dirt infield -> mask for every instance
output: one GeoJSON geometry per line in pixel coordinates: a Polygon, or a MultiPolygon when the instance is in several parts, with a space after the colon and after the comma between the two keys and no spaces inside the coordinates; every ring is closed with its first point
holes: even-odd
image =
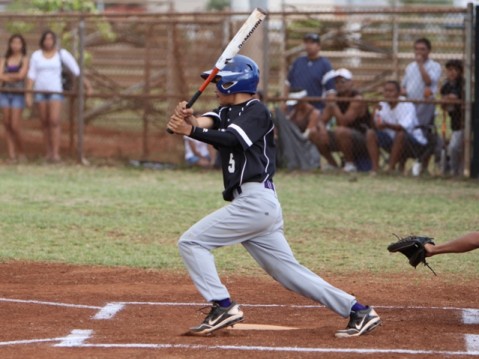
{"type": "Polygon", "coordinates": [[[383,326],[369,335],[352,339],[335,339],[334,331],[343,328],[348,322],[323,307],[284,289],[267,276],[242,277],[238,276],[222,276],[236,301],[242,304],[246,321],[232,329],[223,330],[210,337],[192,337],[183,335],[186,329],[199,323],[205,317],[197,311],[204,305],[185,272],[177,273],[125,268],[113,268],[36,263],[10,262],[0,264],[0,315],[2,326],[0,333],[0,358],[7,358],[207,358],[294,358],[302,357],[309,358],[411,358],[470,357],[479,356],[479,313],[477,280],[465,280],[445,275],[434,277],[425,270],[410,269],[406,276],[359,273],[350,277],[323,275],[325,279],[374,305],[383,320],[383,326]]]}

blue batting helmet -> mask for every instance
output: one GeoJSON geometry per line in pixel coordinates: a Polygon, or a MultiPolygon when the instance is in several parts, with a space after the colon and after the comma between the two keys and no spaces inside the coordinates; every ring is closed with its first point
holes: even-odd
{"type": "MultiPolygon", "coordinates": [[[[257,90],[257,86],[259,82],[259,69],[256,63],[251,59],[242,55],[236,55],[227,63],[223,69],[219,71],[213,82],[216,84],[218,91],[224,94],[247,93],[254,94],[257,90]]],[[[201,73],[202,78],[206,79],[211,72],[211,70],[201,73]]]]}

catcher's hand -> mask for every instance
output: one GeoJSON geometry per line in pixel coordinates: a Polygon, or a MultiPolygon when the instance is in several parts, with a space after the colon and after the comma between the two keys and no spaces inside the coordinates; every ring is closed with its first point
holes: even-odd
{"type": "Polygon", "coordinates": [[[425,259],[427,253],[425,248],[425,244],[430,244],[435,245],[435,244],[432,238],[423,236],[416,236],[412,235],[404,238],[401,238],[396,235],[399,240],[391,244],[387,248],[390,253],[400,252],[408,258],[410,265],[416,268],[419,263],[422,263],[426,266],[436,275],[434,271],[428,264],[425,259]]]}

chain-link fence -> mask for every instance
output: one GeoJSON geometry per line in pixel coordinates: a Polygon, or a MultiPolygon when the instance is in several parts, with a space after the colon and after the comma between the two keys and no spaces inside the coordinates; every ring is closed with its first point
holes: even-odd
{"type": "MultiPolygon", "coordinates": [[[[77,92],[72,93],[65,109],[64,133],[70,133],[68,143],[72,151],[78,148],[88,156],[96,154],[94,146],[111,147],[110,155],[181,163],[183,154],[183,140],[164,133],[168,115],[178,101],[188,99],[201,83],[199,74],[213,65],[221,52],[249,14],[213,13],[182,14],[176,13],[157,14],[71,15],[0,15],[0,38],[6,46],[8,36],[14,31],[21,31],[27,40],[29,55],[38,48],[39,35],[48,27],[60,34],[61,46],[71,51],[77,59],[84,58],[84,74],[92,82],[94,93],[86,97],[78,120],[77,92]],[[82,128],[75,125],[85,122],[84,138],[82,128]]],[[[470,120],[471,84],[472,9],[443,8],[414,10],[388,10],[357,12],[300,12],[270,13],[266,21],[248,41],[241,52],[255,59],[261,69],[260,87],[266,103],[273,109],[280,109],[288,120],[290,116],[284,102],[293,88],[286,85],[292,64],[300,57],[305,55],[303,37],[311,32],[320,35],[320,56],[329,62],[328,70],[348,69],[352,76],[352,85],[357,92],[346,92],[326,98],[326,93],[310,92],[306,98],[321,109],[320,119],[330,132],[332,157],[338,166],[351,161],[341,144],[352,137],[338,138],[336,130],[342,126],[340,112],[326,120],[325,109],[332,109],[336,103],[344,115],[352,104],[361,103],[374,123],[379,101],[384,101],[384,85],[386,81],[396,81],[410,93],[404,93],[416,107],[426,100],[432,110],[431,118],[418,120],[429,126],[427,135],[432,139],[424,151],[441,158],[441,150],[458,126],[451,128],[451,116],[441,102],[441,88],[447,81],[446,63],[450,60],[462,60],[464,81],[457,104],[461,111],[461,125],[465,129],[462,142],[463,154],[467,158],[471,140],[470,120]],[[429,57],[436,64],[434,81],[425,85],[405,81],[407,65],[417,62],[414,49],[415,40],[426,37],[432,45],[429,57]],[[338,96],[353,101],[338,101],[338,96]]],[[[368,148],[366,131],[362,131],[361,149],[353,146],[353,163],[358,170],[371,170],[371,153],[368,148]]],[[[194,106],[198,112],[216,107],[212,85],[194,106]]],[[[387,168],[393,145],[379,150],[379,168],[387,168]]],[[[302,133],[319,150],[325,139],[302,133]]],[[[300,70],[297,76],[307,76],[298,83],[304,87],[308,80],[319,81],[300,70]]],[[[345,77],[333,76],[329,80],[331,88],[336,88],[336,81],[345,77]]],[[[322,169],[328,161],[320,150],[322,169]]],[[[24,114],[27,118],[36,116],[33,110],[24,114]]],[[[396,168],[405,164],[401,155],[396,168]]],[[[376,143],[383,145],[376,133],[376,143]]],[[[407,161],[406,171],[413,163],[407,161]]],[[[277,130],[281,136],[281,123],[277,130]]],[[[434,160],[428,167],[433,168],[434,160]]]]}
{"type": "MultiPolygon", "coordinates": [[[[296,95],[306,88],[308,96],[323,99],[313,104],[321,113],[316,116],[325,128],[317,134],[310,133],[315,115],[299,102],[295,107],[283,107],[286,117],[296,123],[305,137],[315,144],[320,154],[323,168],[342,168],[347,171],[378,171],[382,168],[393,172],[404,171],[463,174],[465,150],[470,147],[470,136],[464,133],[466,118],[464,102],[466,89],[471,79],[469,49],[472,22],[465,10],[443,10],[423,9],[394,11],[300,14],[283,17],[282,33],[277,37],[286,39],[284,46],[285,61],[277,63],[277,81],[273,81],[270,71],[268,94],[286,95],[294,90],[296,95]],[[446,99],[457,104],[441,105],[441,101],[446,99]],[[287,83],[286,90],[282,90],[283,82],[287,83]],[[319,50],[320,59],[315,59],[319,50]],[[314,34],[321,35],[319,40],[314,34]]],[[[286,155],[286,166],[302,166],[286,155]]],[[[288,129],[284,135],[287,142],[295,141],[288,129]]],[[[313,167],[315,161],[306,161],[313,167]]],[[[305,151],[300,145],[298,151],[305,151]]]]}

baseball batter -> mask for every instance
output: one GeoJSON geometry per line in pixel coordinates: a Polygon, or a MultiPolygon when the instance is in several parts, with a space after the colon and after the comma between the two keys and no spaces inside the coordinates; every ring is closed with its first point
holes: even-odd
{"type": "MultiPolygon", "coordinates": [[[[274,127],[269,110],[258,100],[254,98],[259,80],[259,67],[248,57],[236,55],[218,74],[215,80],[219,108],[198,117],[193,117],[193,110],[186,107],[186,102],[179,102],[167,126],[176,134],[186,136],[214,145],[220,153],[224,183],[223,198],[231,203],[200,220],[181,236],[178,244],[180,253],[194,283],[205,300],[212,303],[211,310],[202,323],[190,329],[190,333],[196,335],[207,335],[243,320],[243,313],[238,304],[231,300],[229,292],[220,280],[211,251],[216,248],[241,243],[263,269],[286,288],[322,304],[343,317],[350,319],[346,329],[337,331],[336,337],[353,337],[368,333],[380,325],[380,318],[372,307],[365,306],[358,302],[355,297],[333,286],[299,263],[295,258],[284,236],[282,212],[273,181],[275,170],[275,149],[273,133],[274,127]]],[[[208,76],[209,71],[202,74],[203,79],[208,76]]]]}

